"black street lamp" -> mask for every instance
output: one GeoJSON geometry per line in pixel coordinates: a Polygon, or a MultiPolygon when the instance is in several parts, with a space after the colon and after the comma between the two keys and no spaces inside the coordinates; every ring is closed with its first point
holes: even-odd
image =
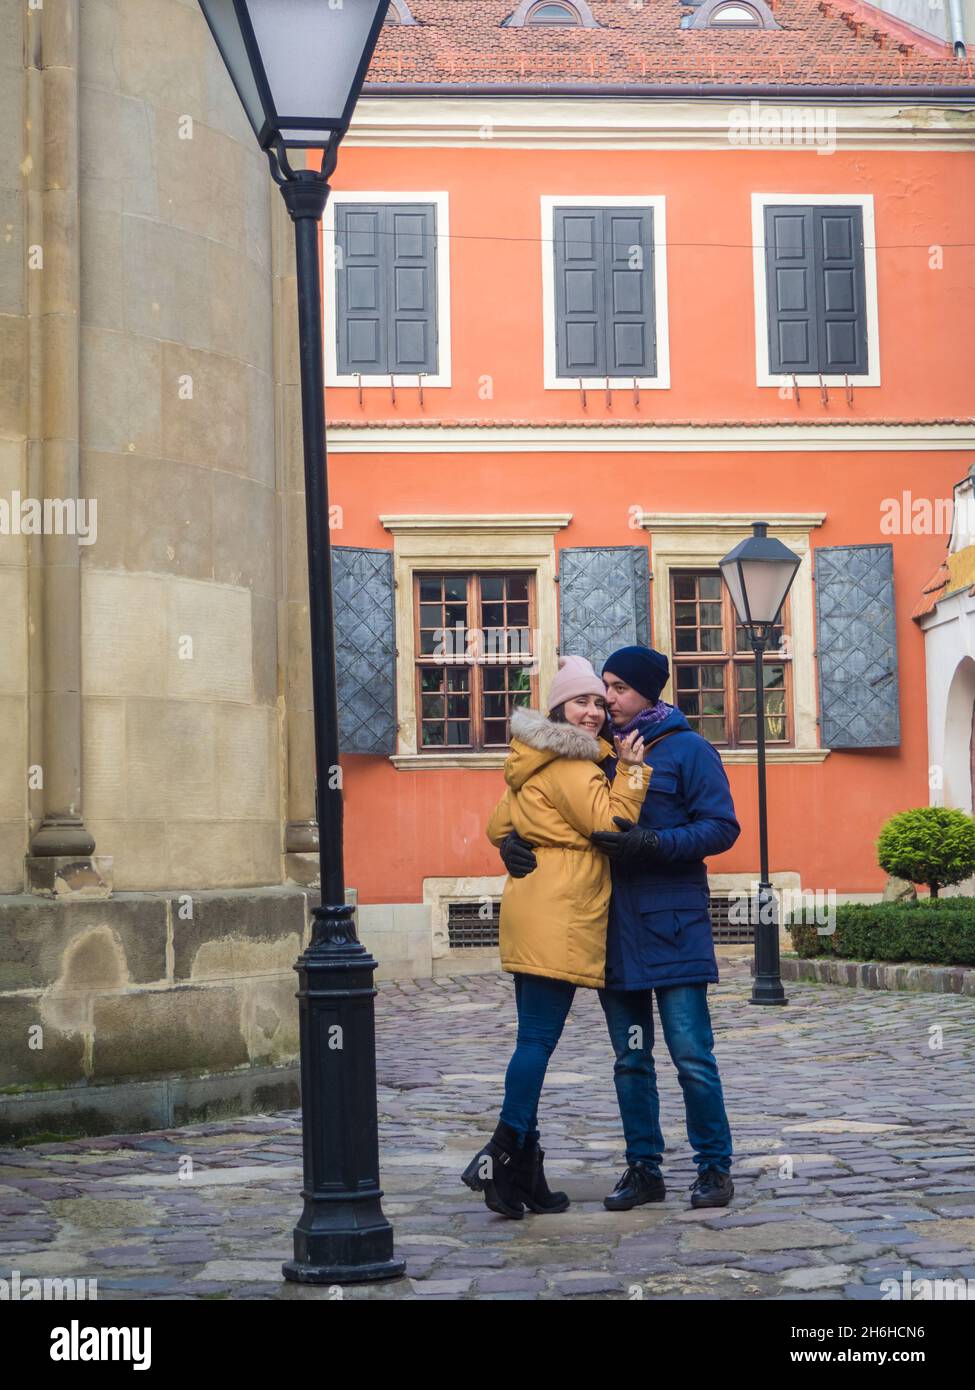
{"type": "Polygon", "coordinates": [[[382,1211],[379,1178],[373,976],[378,964],[356,937],[352,906],[345,903],[339,747],[325,433],[319,229],[340,142],[347,129],[389,5],[386,0],[200,0],[201,7],[295,226],[307,528],[315,750],[319,820],[321,906],[315,909],[311,944],[298,960],[304,1209],[294,1231],[294,1259],[282,1266],[286,1279],[307,1283],[361,1282],[400,1277],[406,1264],[393,1256],[393,1231],[382,1211]],[[322,150],[322,171],[291,168],[288,150],[322,150]]]}
{"type": "Polygon", "coordinates": [[[802,559],[780,541],[767,535],[767,523],[755,522],[752,536],[739,543],[718,564],[755,654],[755,666],[760,862],[757,920],[755,924],[755,967],[751,1004],[783,1005],[788,1002],[781,982],[777,907],[769,878],[766,785],[765,710],[763,656],[786,598],[802,559]]]}

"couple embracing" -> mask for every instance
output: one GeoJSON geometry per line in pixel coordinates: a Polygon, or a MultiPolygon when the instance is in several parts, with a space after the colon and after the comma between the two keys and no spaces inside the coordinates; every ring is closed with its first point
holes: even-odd
{"type": "Polygon", "coordinates": [[[613,1212],[664,1199],[663,1142],[653,1055],[653,1000],[683,1094],[687,1132],[699,1173],[690,1193],[692,1207],[725,1207],[733,1196],[731,1138],[713,1046],[706,985],[719,979],[711,931],[705,857],[728,850],[740,834],[725,770],[713,745],[693,731],[681,711],[659,698],[670,676],[667,657],[645,646],[627,646],[609,655],[600,678],[584,657],[562,657],[542,712],[519,708],[511,713],[511,751],[505,763],[506,790],[488,823],[487,836],[499,848],[508,873],[500,907],[501,968],[514,974],[518,1028],[497,1129],[463,1172],[463,1180],[498,1214],[517,1219],[531,1212],[562,1212],[570,1205],[566,1194],[548,1190],[536,1113],[549,1060],[557,1045],[577,987],[597,989],[615,1056],[614,1078],[626,1145],[626,1168],[604,1205],[613,1212]]]}

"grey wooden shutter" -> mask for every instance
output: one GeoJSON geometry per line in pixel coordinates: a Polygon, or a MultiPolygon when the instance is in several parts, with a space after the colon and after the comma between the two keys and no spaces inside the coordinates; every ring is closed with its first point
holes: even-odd
{"type": "Polygon", "coordinates": [[[802,373],[818,371],[818,333],[816,319],[815,277],[812,208],[806,207],[766,206],[765,211],[765,234],[770,372],[775,373],[802,373]]]}
{"type": "Polygon", "coordinates": [[[862,209],[857,207],[814,208],[816,265],[816,282],[819,301],[819,345],[820,369],[823,373],[862,374],[867,372],[866,301],[862,209]]]}
{"type": "Polygon", "coordinates": [[[652,208],[566,208],[554,208],[554,241],[557,376],[570,378],[650,376],[656,372],[655,317],[653,298],[653,237],[652,208]]]}
{"type": "Polygon", "coordinates": [[[389,372],[410,374],[419,373],[434,374],[437,370],[437,330],[436,235],[435,207],[431,205],[391,205],[386,208],[387,238],[389,252],[387,264],[387,294],[389,318],[389,372]]]}
{"type": "Polygon", "coordinates": [[[557,369],[558,376],[585,377],[606,375],[603,272],[602,267],[602,230],[600,210],[592,208],[555,208],[554,213],[556,304],[557,369]]]}
{"type": "Polygon", "coordinates": [[[624,645],[650,645],[649,554],[646,546],[620,547],[576,547],[560,549],[559,556],[560,654],[585,656],[600,675],[602,664],[612,651],[624,645]]]}
{"type": "Polygon", "coordinates": [[[884,544],[819,547],[815,553],[817,645],[822,743],[829,748],[890,747],[900,745],[899,696],[893,578],[892,545],[884,544]]]}
{"type": "Polygon", "coordinates": [[[338,369],[341,375],[434,374],[438,371],[436,245],[436,208],[429,204],[398,204],[378,205],[339,203],[336,212],[336,243],[341,255],[336,268],[338,369]]]}
{"type": "Polygon", "coordinates": [[[392,753],[396,751],[396,665],[393,560],[391,551],[332,546],[333,603],[336,638],[336,671],[338,698],[340,751],[347,753],[392,753]]]}
{"type": "Polygon", "coordinates": [[[384,208],[374,205],[338,203],[336,210],[336,245],[339,252],[336,268],[337,319],[337,360],[340,374],[384,375],[388,370],[387,286],[384,222],[384,208]]]}
{"type": "Polygon", "coordinates": [[[775,373],[864,374],[868,371],[864,253],[862,208],[855,206],[789,206],[765,207],[766,274],[770,372],[775,373]]]}
{"type": "Polygon", "coordinates": [[[608,375],[624,377],[647,377],[656,374],[655,314],[653,300],[653,237],[652,208],[639,209],[607,209],[604,213],[608,375]]]}

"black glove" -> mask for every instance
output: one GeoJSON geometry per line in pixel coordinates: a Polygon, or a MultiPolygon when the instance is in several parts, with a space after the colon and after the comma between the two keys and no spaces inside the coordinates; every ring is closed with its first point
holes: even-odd
{"type": "Polygon", "coordinates": [[[519,836],[516,831],[511,831],[499,847],[499,851],[508,873],[514,878],[522,878],[537,868],[537,862],[531,843],[519,836]]]}
{"type": "Polygon", "coordinates": [[[641,829],[628,819],[613,816],[614,823],[620,827],[622,833],[610,832],[596,832],[589,837],[594,845],[614,862],[625,865],[632,865],[656,858],[660,842],[656,831],[641,829]]]}

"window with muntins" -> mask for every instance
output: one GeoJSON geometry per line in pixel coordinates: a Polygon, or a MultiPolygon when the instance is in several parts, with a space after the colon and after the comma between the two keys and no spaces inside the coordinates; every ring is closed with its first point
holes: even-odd
{"type": "Polygon", "coordinates": [[[462,572],[421,572],[414,575],[414,607],[418,751],[486,751],[506,746],[510,739],[509,719],[514,706],[532,704],[537,698],[537,678],[533,646],[536,627],[534,573],[517,571],[462,572]]]}
{"type": "MultiPolygon", "coordinates": [[[[717,746],[729,748],[754,745],[757,741],[755,658],[744,628],[738,621],[731,599],[718,570],[671,570],[672,657],[674,701],[687,718],[692,728],[717,746]]],[[[763,658],[766,742],[786,747],[794,743],[788,601],[763,658]]]]}

